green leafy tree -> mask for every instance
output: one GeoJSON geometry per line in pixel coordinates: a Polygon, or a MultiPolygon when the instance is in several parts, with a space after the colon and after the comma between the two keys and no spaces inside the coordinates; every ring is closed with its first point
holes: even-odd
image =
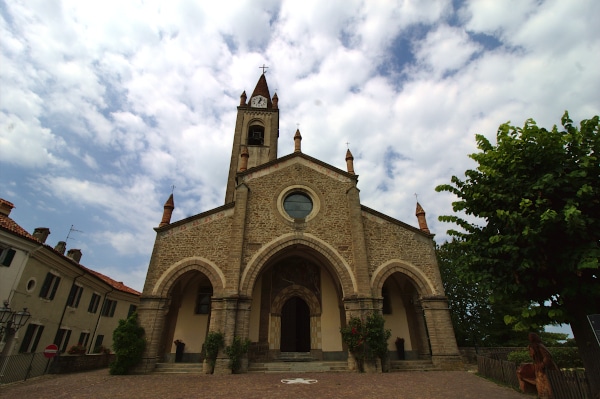
{"type": "Polygon", "coordinates": [[[137,319],[137,312],[135,312],[125,320],[121,319],[118,326],[113,333],[113,348],[116,355],[116,360],[110,364],[110,374],[119,375],[123,375],[128,373],[132,367],[136,366],[141,360],[146,344],[144,337],[144,331],[143,327],[139,326],[137,319]]]}
{"type": "Polygon", "coordinates": [[[460,215],[441,216],[440,221],[453,222],[461,228],[448,230],[460,255],[459,263],[470,280],[487,287],[494,302],[518,299],[528,304],[520,309],[510,309],[504,320],[520,331],[552,323],[570,323],[595,395],[600,393],[600,350],[585,315],[600,313],[599,259],[600,255],[600,159],[599,116],[582,121],[578,129],[565,111],[561,131],[555,126],[550,130],[538,127],[533,120],[527,120],[523,128],[502,124],[497,133],[497,144],[493,145],[482,135],[476,136],[479,152],[469,155],[478,165],[475,170],[467,170],[465,181],[453,176],[450,184],[440,185],[435,190],[451,192],[459,198],[453,204],[453,210],[460,215]]]}
{"type": "MultiPolygon", "coordinates": [[[[450,242],[438,247],[436,251],[445,292],[448,299],[458,346],[520,346],[524,347],[528,345],[527,334],[518,332],[504,322],[504,315],[510,312],[511,308],[518,309],[524,304],[515,301],[491,302],[490,297],[493,293],[487,285],[471,279],[470,273],[465,273],[459,261],[461,254],[457,252],[461,247],[450,242]]],[[[541,333],[537,328],[534,332],[541,333]]]]}

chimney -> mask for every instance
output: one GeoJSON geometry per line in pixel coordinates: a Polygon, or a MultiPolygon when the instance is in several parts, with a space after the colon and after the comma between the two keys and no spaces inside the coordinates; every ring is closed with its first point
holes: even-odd
{"type": "Polygon", "coordinates": [[[69,249],[67,253],[67,257],[68,257],[79,263],[82,256],[82,253],[80,249],[69,249]]]}
{"type": "Polygon", "coordinates": [[[37,227],[39,228],[35,228],[33,235],[34,239],[35,238],[42,243],[45,243],[47,238],[50,234],[51,233],[49,228],[43,227],[37,227]]]}
{"type": "Polygon", "coordinates": [[[14,205],[12,203],[1,198],[0,199],[0,215],[9,216],[11,212],[11,211],[14,207],[14,205]]]}
{"type": "Polygon", "coordinates": [[[64,255],[66,248],[66,242],[64,241],[59,241],[54,248],[55,250],[63,255],[64,255]]]}

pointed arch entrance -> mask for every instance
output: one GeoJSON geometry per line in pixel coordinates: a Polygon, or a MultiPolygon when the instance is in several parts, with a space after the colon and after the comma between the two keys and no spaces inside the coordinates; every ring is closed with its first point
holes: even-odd
{"type": "Polygon", "coordinates": [[[298,296],[294,296],[286,301],[281,312],[281,339],[280,352],[310,352],[311,347],[310,330],[310,310],[306,302],[298,296]]]}
{"type": "Polygon", "coordinates": [[[200,362],[203,344],[209,328],[211,309],[211,300],[214,290],[209,277],[200,271],[190,270],[178,276],[171,286],[168,293],[169,301],[161,343],[161,351],[163,355],[164,361],[170,362],[174,360],[177,349],[174,341],[179,340],[185,344],[182,362],[200,362]]]}
{"type": "Polygon", "coordinates": [[[343,322],[342,285],[337,273],[325,256],[315,249],[302,245],[293,245],[274,253],[263,264],[259,274],[257,273],[251,296],[253,301],[249,318],[249,338],[256,346],[267,350],[267,359],[277,359],[282,352],[309,352],[313,358],[326,360],[333,357],[337,358],[344,355],[339,329],[343,322]]]}

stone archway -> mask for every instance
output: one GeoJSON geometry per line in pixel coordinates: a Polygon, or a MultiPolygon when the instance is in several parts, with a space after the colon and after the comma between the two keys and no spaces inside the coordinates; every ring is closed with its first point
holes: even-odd
{"type": "MultiPolygon", "coordinates": [[[[279,349],[283,352],[282,346],[287,347],[287,344],[283,346],[283,336],[286,328],[282,326],[285,305],[295,298],[301,300],[306,306],[306,311],[308,311],[308,335],[309,333],[308,345],[302,344],[304,349],[308,346],[308,350],[293,350],[300,352],[317,351],[322,350],[320,329],[321,307],[320,302],[313,292],[304,286],[296,285],[292,285],[281,291],[274,299],[271,306],[271,312],[270,335],[272,340],[271,344],[274,349],[279,349]]],[[[300,327],[306,327],[305,323],[306,321],[305,314],[296,316],[304,317],[300,327]]],[[[295,337],[300,337],[300,334],[306,334],[306,331],[294,334],[295,337]]],[[[306,336],[301,336],[301,339],[306,339],[306,336]]]]}

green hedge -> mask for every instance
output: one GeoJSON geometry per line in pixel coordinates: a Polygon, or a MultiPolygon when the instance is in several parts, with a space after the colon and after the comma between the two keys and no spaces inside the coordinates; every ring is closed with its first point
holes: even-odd
{"type": "MultiPolygon", "coordinates": [[[[554,361],[560,369],[583,368],[583,364],[578,352],[578,349],[573,347],[550,347],[548,349],[551,354],[554,361]]],[[[532,361],[527,350],[523,350],[521,351],[515,351],[508,354],[508,360],[519,365],[522,363],[531,363],[532,361]]]]}

